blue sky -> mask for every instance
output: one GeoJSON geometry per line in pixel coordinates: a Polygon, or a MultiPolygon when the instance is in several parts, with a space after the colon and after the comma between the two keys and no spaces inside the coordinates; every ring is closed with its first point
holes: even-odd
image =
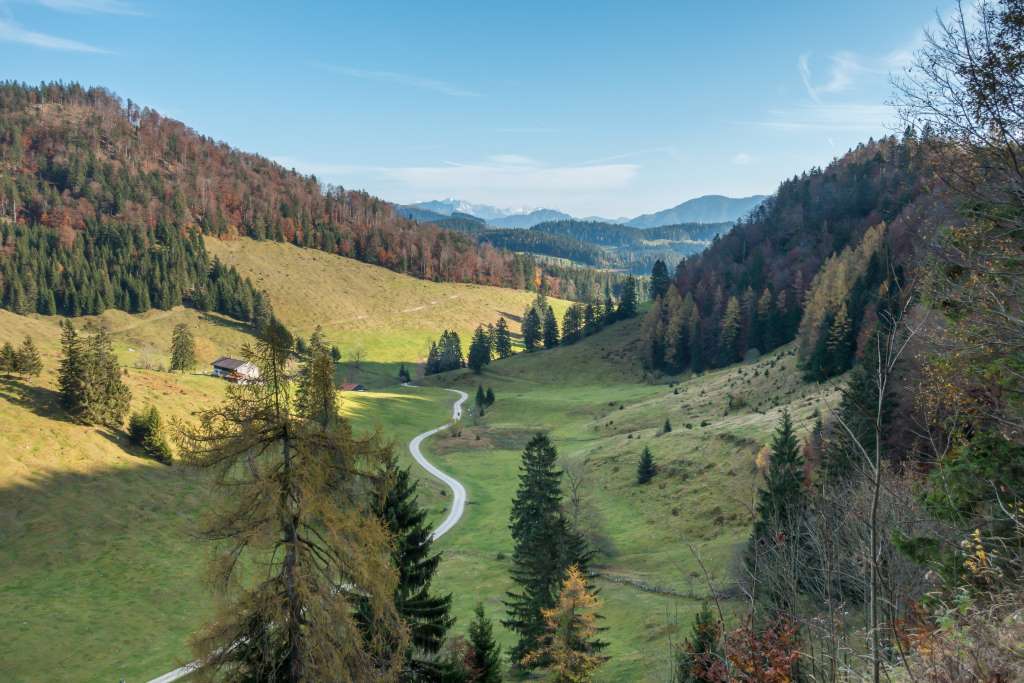
{"type": "Polygon", "coordinates": [[[202,133],[350,188],[362,188],[391,201],[408,202],[450,196],[502,206],[547,206],[579,215],[627,216],[662,209],[703,193],[742,195],[772,192],[783,178],[828,161],[860,141],[894,130],[888,73],[905,67],[925,28],[950,0],[894,0],[749,2],[519,2],[515,3],[259,2],[109,0],[0,0],[0,78],[32,82],[60,79],[105,87],[189,124],[202,133]]]}

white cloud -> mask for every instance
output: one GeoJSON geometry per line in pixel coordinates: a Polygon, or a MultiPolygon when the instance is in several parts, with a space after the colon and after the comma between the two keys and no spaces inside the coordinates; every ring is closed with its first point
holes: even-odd
{"type": "Polygon", "coordinates": [[[81,42],[32,31],[24,28],[10,20],[0,19],[0,42],[10,42],[48,49],[92,53],[106,53],[107,51],[81,42]]]}
{"type": "Polygon", "coordinates": [[[444,81],[388,71],[381,71],[367,70],[344,66],[318,64],[317,66],[332,73],[356,79],[382,82],[407,87],[429,90],[456,97],[479,97],[478,93],[444,81]]]}
{"type": "Polygon", "coordinates": [[[830,64],[829,76],[825,82],[818,85],[814,85],[810,64],[810,54],[802,54],[798,60],[798,68],[802,81],[809,96],[814,102],[820,102],[822,94],[842,93],[850,89],[854,84],[856,76],[863,72],[879,72],[866,64],[854,53],[844,51],[834,54],[829,58],[830,64]]]}
{"type": "Polygon", "coordinates": [[[142,13],[130,4],[119,0],[35,0],[38,4],[54,10],[77,13],[97,13],[127,15],[138,15],[142,13]]]}
{"type": "Polygon", "coordinates": [[[734,155],[731,160],[733,164],[742,166],[749,165],[753,160],[753,156],[743,152],[741,152],[734,155]]]}
{"type": "Polygon", "coordinates": [[[489,157],[489,160],[497,164],[518,165],[538,165],[538,162],[529,157],[513,154],[500,154],[489,157]]]}

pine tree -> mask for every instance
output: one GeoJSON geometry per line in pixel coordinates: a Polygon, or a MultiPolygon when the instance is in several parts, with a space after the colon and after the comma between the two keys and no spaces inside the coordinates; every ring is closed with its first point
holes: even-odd
{"type": "Polygon", "coordinates": [[[501,665],[501,648],[493,637],[493,629],[491,621],[486,617],[482,603],[478,603],[474,611],[475,619],[470,623],[468,635],[470,647],[466,663],[468,671],[468,683],[498,683],[502,682],[501,665]]]}
{"type": "Polygon", "coordinates": [[[545,631],[536,648],[523,657],[523,664],[528,667],[538,665],[549,666],[554,683],[582,683],[592,680],[592,676],[609,658],[600,652],[606,644],[597,639],[600,600],[589,590],[583,574],[579,567],[572,565],[568,569],[556,603],[553,607],[542,610],[545,631]]]}
{"type": "Polygon", "coordinates": [[[647,483],[653,478],[656,473],[656,467],[653,460],[653,456],[649,448],[645,446],[643,450],[638,464],[637,473],[637,484],[642,485],[647,483]]]}
{"type": "Polygon", "coordinates": [[[486,391],[485,398],[485,405],[488,407],[492,406],[495,401],[495,395],[492,388],[489,387],[486,391]]]}
{"type": "Polygon", "coordinates": [[[530,440],[523,452],[518,488],[510,516],[510,529],[514,542],[512,579],[518,588],[506,594],[507,619],[501,623],[520,635],[510,654],[514,662],[520,662],[526,654],[536,649],[545,628],[542,610],[554,606],[559,585],[568,567],[577,563],[584,572],[591,555],[582,536],[572,529],[561,513],[561,472],[556,469],[557,452],[546,435],[538,434],[530,440]]]}
{"type": "Polygon", "coordinates": [[[668,272],[667,266],[663,260],[657,259],[652,269],[651,280],[651,298],[655,300],[662,298],[667,294],[671,283],[668,272]]]}
{"type": "Polygon", "coordinates": [[[28,377],[35,377],[40,375],[42,371],[42,364],[40,356],[31,337],[26,336],[16,354],[16,365],[15,369],[18,374],[28,377]]]}
{"type": "Polygon", "coordinates": [[[170,371],[186,372],[192,370],[196,364],[196,351],[194,338],[186,323],[178,323],[172,333],[170,371]]]}
{"type": "Polygon", "coordinates": [[[543,339],[543,344],[545,349],[551,349],[558,345],[559,339],[559,333],[558,324],[552,307],[548,306],[543,322],[543,329],[542,333],[543,339]]]}
{"type": "Polygon", "coordinates": [[[522,332],[524,347],[527,352],[531,352],[537,349],[542,338],[541,327],[541,322],[536,310],[530,307],[524,318],[522,326],[522,332]]]}
{"type": "Polygon", "coordinates": [[[86,385],[88,381],[88,366],[83,342],[70,320],[62,320],[61,325],[61,336],[62,356],[58,372],[58,384],[62,404],[69,414],[78,419],[82,417],[87,404],[86,391],[86,385]]]}
{"type": "Polygon", "coordinates": [[[494,351],[498,358],[503,359],[510,357],[513,353],[511,336],[507,322],[504,317],[500,317],[495,327],[494,342],[494,351]]]}
{"type": "MultiPolygon", "coordinates": [[[[380,472],[386,467],[391,451],[374,436],[357,437],[342,416],[306,416],[296,412],[286,371],[292,343],[290,334],[272,320],[255,348],[246,348],[243,356],[261,369],[258,381],[229,386],[225,404],[201,412],[197,425],[181,429],[178,436],[182,457],[192,465],[211,472],[217,506],[202,533],[223,545],[211,568],[215,586],[225,594],[213,619],[192,641],[201,664],[228,681],[333,681],[343,671],[352,680],[387,680],[395,678],[402,666],[409,637],[393,602],[399,579],[393,566],[387,529],[373,512],[380,472]],[[238,572],[253,561],[264,563],[259,574],[240,583],[238,572]]],[[[317,372],[305,374],[325,383],[312,394],[327,395],[333,390],[317,372]]]]}
{"type": "Polygon", "coordinates": [[[440,553],[432,554],[432,533],[426,521],[427,511],[418,505],[417,482],[410,477],[409,468],[399,469],[396,458],[392,457],[386,466],[380,488],[386,489],[386,494],[380,495],[376,513],[391,534],[394,546],[392,554],[393,562],[398,571],[398,583],[395,594],[395,607],[409,631],[410,643],[405,654],[406,662],[402,679],[414,681],[438,680],[445,668],[435,657],[442,647],[447,633],[454,621],[450,614],[451,594],[441,595],[432,594],[430,588],[441,557],[440,553]]]}
{"type": "Polygon", "coordinates": [[[478,326],[475,332],[469,349],[468,360],[468,366],[472,369],[475,374],[480,374],[483,368],[491,362],[491,354],[492,352],[490,339],[482,326],[478,326]]]}

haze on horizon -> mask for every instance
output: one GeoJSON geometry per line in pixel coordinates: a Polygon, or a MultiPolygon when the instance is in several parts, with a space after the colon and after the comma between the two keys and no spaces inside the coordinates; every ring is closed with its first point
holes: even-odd
{"type": "Polygon", "coordinates": [[[935,0],[871,1],[839,7],[808,2],[742,7],[696,3],[608,4],[579,11],[532,1],[509,7],[422,6],[411,2],[339,8],[332,3],[309,3],[299,14],[284,6],[184,1],[170,5],[138,0],[0,0],[0,54],[5,78],[29,82],[59,79],[103,86],[190,125],[202,133],[345,187],[364,189],[387,200],[405,203],[450,197],[502,207],[549,207],[577,215],[630,216],[657,211],[706,193],[739,196],[772,193],[781,179],[824,164],[859,142],[894,131],[895,117],[887,105],[890,73],[905,68],[935,10],[935,0]]]}

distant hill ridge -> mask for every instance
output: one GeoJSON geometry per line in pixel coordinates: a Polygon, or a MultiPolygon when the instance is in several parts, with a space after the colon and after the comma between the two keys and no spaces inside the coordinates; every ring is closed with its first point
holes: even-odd
{"type": "Polygon", "coordinates": [[[719,195],[707,195],[688,200],[670,209],[631,218],[608,219],[596,216],[577,218],[558,210],[544,208],[536,209],[504,209],[490,205],[476,204],[456,199],[436,200],[407,205],[399,208],[408,216],[419,221],[432,221],[441,225],[445,217],[458,213],[474,216],[495,227],[524,229],[533,227],[542,223],[568,220],[626,226],[642,229],[673,225],[700,223],[728,223],[747,217],[768,195],[763,195],[735,198],[719,195]]]}

